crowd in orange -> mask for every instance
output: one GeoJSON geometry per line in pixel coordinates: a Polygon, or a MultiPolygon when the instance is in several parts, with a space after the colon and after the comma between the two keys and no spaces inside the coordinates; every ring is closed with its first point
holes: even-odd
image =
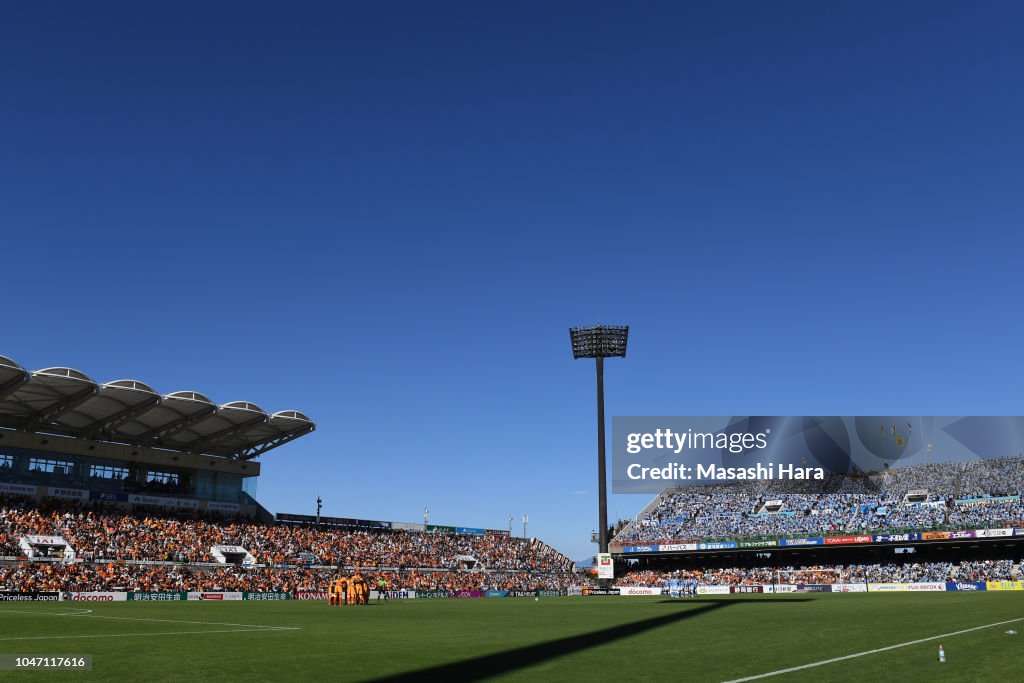
{"type": "Polygon", "coordinates": [[[59,536],[67,540],[79,558],[93,561],[112,560],[155,560],[185,563],[212,562],[211,548],[216,545],[237,545],[246,548],[261,565],[299,564],[301,556],[313,555],[315,564],[337,566],[409,567],[455,569],[462,567],[458,556],[471,556],[491,570],[564,572],[573,570],[572,561],[540,541],[497,534],[473,535],[437,532],[351,530],[259,524],[251,521],[206,519],[163,511],[129,512],[102,505],[73,506],[50,501],[43,505],[21,498],[0,498],[0,555],[22,555],[16,539],[29,534],[59,536]]]}

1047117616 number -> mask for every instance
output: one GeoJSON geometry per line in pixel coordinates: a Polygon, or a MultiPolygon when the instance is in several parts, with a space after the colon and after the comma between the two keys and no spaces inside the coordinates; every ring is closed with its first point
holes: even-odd
{"type": "Polygon", "coordinates": [[[32,669],[55,670],[92,670],[92,655],[0,655],[0,670],[28,670],[32,669]]]}

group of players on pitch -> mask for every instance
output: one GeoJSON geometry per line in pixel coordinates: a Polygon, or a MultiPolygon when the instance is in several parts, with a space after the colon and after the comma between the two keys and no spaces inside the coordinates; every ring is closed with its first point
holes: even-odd
{"type": "MultiPolygon", "coordinates": [[[[341,576],[331,581],[328,587],[328,604],[334,606],[353,605],[365,605],[369,603],[371,586],[358,572],[351,577],[341,576]]],[[[390,599],[387,593],[388,585],[386,580],[381,579],[377,580],[377,601],[390,599]]]]}
{"type": "Polygon", "coordinates": [[[671,597],[695,597],[697,594],[697,581],[694,579],[666,579],[664,582],[664,592],[671,597]]]}

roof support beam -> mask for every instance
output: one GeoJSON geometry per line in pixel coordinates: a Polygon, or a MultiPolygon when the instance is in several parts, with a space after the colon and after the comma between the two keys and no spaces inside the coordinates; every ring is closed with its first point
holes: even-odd
{"type": "Polygon", "coordinates": [[[114,414],[104,419],[97,420],[86,426],[82,430],[88,437],[95,439],[98,435],[103,434],[109,437],[113,435],[117,428],[143,414],[159,404],[161,400],[160,395],[153,395],[144,402],[135,406],[128,406],[114,414]]]}
{"type": "Polygon", "coordinates": [[[275,448],[283,445],[313,431],[316,427],[311,424],[309,426],[283,435],[279,437],[250,448],[246,449],[239,454],[239,459],[244,460],[251,460],[275,448]]]}
{"type": "Polygon", "coordinates": [[[257,425],[265,423],[269,420],[269,416],[265,414],[258,414],[252,418],[210,434],[184,447],[189,451],[194,452],[201,452],[201,450],[233,436],[248,430],[257,425]]]}
{"type": "Polygon", "coordinates": [[[146,432],[134,438],[140,441],[149,441],[165,439],[169,436],[178,432],[186,430],[198,423],[206,419],[217,412],[217,406],[211,404],[195,413],[189,415],[185,415],[169,423],[160,427],[146,432]]]}
{"type": "Polygon", "coordinates": [[[0,385],[0,401],[5,399],[16,391],[29,381],[30,377],[27,373],[21,376],[16,376],[7,382],[0,385]]]}
{"type": "Polygon", "coordinates": [[[57,403],[51,406],[46,410],[36,414],[29,422],[26,428],[32,430],[51,423],[64,414],[73,410],[97,394],[100,389],[95,385],[87,385],[78,391],[68,395],[57,403]]]}

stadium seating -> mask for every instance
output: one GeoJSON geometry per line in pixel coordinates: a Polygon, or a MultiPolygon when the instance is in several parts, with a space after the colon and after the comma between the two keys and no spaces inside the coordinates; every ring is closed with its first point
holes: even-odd
{"type": "Polygon", "coordinates": [[[100,504],[77,505],[53,500],[42,506],[28,498],[0,496],[0,556],[23,556],[17,540],[27,535],[60,536],[72,546],[83,563],[65,564],[46,562],[0,567],[0,586],[22,590],[95,590],[116,588],[134,590],[292,590],[300,586],[323,591],[337,567],[362,567],[365,575],[384,578],[394,587],[448,590],[562,588],[574,582],[573,562],[540,541],[499,535],[476,535],[436,532],[347,530],[260,524],[247,521],[177,515],[161,510],[129,512],[100,504]],[[259,567],[197,567],[197,563],[214,563],[211,550],[216,545],[238,545],[250,551],[259,567]],[[475,559],[478,571],[464,571],[466,556],[475,559]],[[170,563],[162,566],[139,566],[130,563],[140,561],[170,563]]]}
{"type": "Polygon", "coordinates": [[[783,583],[833,584],[838,582],[863,583],[917,583],[959,581],[1000,581],[1019,580],[1022,570],[1020,561],[1002,560],[985,561],[969,561],[956,564],[941,562],[913,562],[901,564],[870,564],[786,567],[724,568],[659,572],[648,570],[632,572],[617,580],[616,584],[628,586],[660,586],[668,579],[695,579],[702,585],[772,584],[778,580],[780,569],[785,571],[783,583]]]}
{"type": "Polygon", "coordinates": [[[622,543],[678,542],[705,539],[842,534],[1006,525],[1016,525],[1024,519],[1024,504],[1019,500],[987,500],[996,496],[1019,496],[1024,490],[1024,457],[1008,457],[963,464],[925,464],[868,475],[832,475],[820,493],[792,492],[772,480],[666,490],[651,510],[621,531],[612,541],[622,543]],[[765,514],[761,507],[770,500],[780,504],[777,509],[765,514]],[[909,492],[928,491],[915,502],[908,502],[909,492]]]}

